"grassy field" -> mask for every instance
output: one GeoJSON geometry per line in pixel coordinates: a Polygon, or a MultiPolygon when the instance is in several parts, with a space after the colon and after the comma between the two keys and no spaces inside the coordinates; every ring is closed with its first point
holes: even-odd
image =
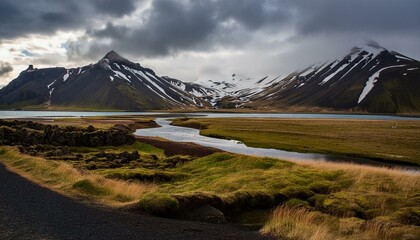
{"type": "MultiPolygon", "coordinates": [[[[262,234],[281,239],[418,239],[420,235],[420,175],[389,169],[347,164],[311,162],[295,163],[268,158],[262,158],[226,153],[217,153],[202,157],[180,156],[166,156],[163,150],[138,141],[131,145],[91,147],[71,147],[71,152],[82,156],[81,161],[74,158],[50,160],[21,154],[16,147],[0,146],[0,161],[10,169],[28,178],[37,183],[69,196],[79,197],[114,207],[122,207],[166,217],[178,217],[199,207],[209,205],[223,212],[227,219],[236,223],[259,228],[262,234]],[[91,159],[102,151],[108,153],[114,153],[139,151],[140,159],[125,163],[103,158],[91,159]]],[[[203,119],[205,123],[189,120],[182,123],[195,128],[201,124],[211,131],[214,120],[203,119]]],[[[106,128],[109,123],[104,124],[96,118],[97,125],[106,128]]],[[[270,124],[263,125],[257,121],[257,125],[269,128],[270,124]]],[[[231,127],[236,121],[225,121],[231,127]]],[[[149,126],[149,119],[145,119],[144,126],[149,126]]],[[[398,128],[408,127],[400,122],[398,128]]],[[[64,125],[70,124],[69,120],[63,120],[64,125]]],[[[141,124],[142,120],[136,119],[135,123],[141,124]]],[[[262,118],[260,122],[271,121],[262,118]]],[[[305,125],[304,120],[298,124],[305,125]]]]}
{"type": "MultiPolygon", "coordinates": [[[[85,170],[83,163],[45,160],[20,154],[13,147],[1,147],[0,160],[10,168],[43,185],[71,196],[80,196],[113,206],[135,205],[135,209],[141,209],[152,214],[171,217],[188,210],[192,204],[211,205],[221,210],[227,217],[248,225],[259,226],[269,217],[261,233],[281,238],[286,236],[292,239],[297,234],[302,234],[295,239],[309,239],[312,230],[322,226],[329,239],[352,238],[362,234],[370,239],[414,239],[409,236],[419,236],[420,228],[415,226],[419,224],[420,208],[419,209],[420,176],[394,170],[341,164],[325,163],[320,165],[316,163],[297,164],[273,159],[252,157],[225,153],[218,153],[205,157],[194,159],[169,167],[164,164],[171,160],[161,155],[154,167],[147,165],[133,167],[132,165],[115,168],[105,166],[94,170],[85,170]],[[277,206],[282,206],[269,216],[266,210],[263,217],[252,214],[259,209],[269,209],[277,206]],[[310,218],[306,229],[299,229],[303,218],[310,218]],[[292,215],[286,224],[282,213],[287,210],[292,215]],[[290,229],[284,230],[285,223],[290,229]],[[248,213],[248,219],[242,217],[248,213]],[[348,229],[343,226],[348,223],[348,229]]],[[[159,149],[141,144],[123,147],[142,150],[141,154],[159,154],[159,149]]],[[[92,149],[79,149],[82,153],[89,154],[92,149]]],[[[143,161],[150,164],[150,159],[145,155],[143,161]]]]}
{"type": "Polygon", "coordinates": [[[396,121],[374,120],[338,120],[310,119],[247,119],[241,118],[227,119],[208,119],[178,119],[172,123],[175,125],[199,128],[202,135],[219,138],[234,139],[241,141],[249,146],[267,148],[271,148],[301,152],[310,152],[336,154],[383,160],[391,162],[403,162],[420,165],[420,121],[396,121]]]}

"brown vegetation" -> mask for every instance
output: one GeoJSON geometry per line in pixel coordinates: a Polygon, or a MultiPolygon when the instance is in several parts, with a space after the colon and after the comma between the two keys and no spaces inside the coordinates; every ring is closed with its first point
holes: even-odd
{"type": "Polygon", "coordinates": [[[151,145],[164,150],[165,155],[169,156],[182,155],[187,155],[197,157],[201,157],[209,155],[218,152],[223,152],[221,150],[214,148],[202,146],[194,143],[184,142],[175,142],[162,139],[158,138],[136,136],[137,140],[151,145]]]}

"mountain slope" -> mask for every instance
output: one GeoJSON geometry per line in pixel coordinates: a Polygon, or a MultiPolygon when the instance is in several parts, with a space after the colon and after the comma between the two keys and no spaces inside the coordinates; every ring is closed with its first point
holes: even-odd
{"type": "Polygon", "coordinates": [[[350,54],[341,59],[319,65],[315,65],[300,71],[291,74],[285,78],[276,82],[253,96],[248,106],[261,109],[261,105],[276,109],[293,108],[301,109],[322,108],[336,110],[352,110],[382,113],[413,112],[420,112],[420,62],[397,53],[390,51],[378,46],[368,46],[364,48],[353,48],[350,54]]]}
{"type": "Polygon", "coordinates": [[[37,69],[29,68],[21,74],[7,86],[0,90],[0,105],[7,108],[33,106],[39,106],[57,108],[95,109],[114,110],[148,110],[171,109],[183,109],[207,106],[207,103],[186,92],[174,87],[166,78],[162,78],[156,75],[153,70],[141,67],[138,63],[134,63],[122,57],[112,50],[95,64],[71,69],[59,68],[37,69]]]}

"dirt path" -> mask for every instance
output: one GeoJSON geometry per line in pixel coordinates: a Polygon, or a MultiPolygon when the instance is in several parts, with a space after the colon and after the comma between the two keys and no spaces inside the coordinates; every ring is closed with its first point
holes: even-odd
{"type": "Polygon", "coordinates": [[[158,218],[149,216],[112,210],[86,205],[39,186],[8,170],[0,163],[0,239],[87,239],[91,240],[98,239],[197,239],[263,239],[258,233],[232,226],[200,223],[158,218]]]}
{"type": "Polygon", "coordinates": [[[177,142],[151,137],[135,136],[136,140],[144,143],[149,144],[157,148],[163,149],[166,156],[182,155],[186,155],[198,157],[202,157],[210,155],[217,152],[223,152],[223,150],[218,149],[204,146],[189,142],[177,142]]]}

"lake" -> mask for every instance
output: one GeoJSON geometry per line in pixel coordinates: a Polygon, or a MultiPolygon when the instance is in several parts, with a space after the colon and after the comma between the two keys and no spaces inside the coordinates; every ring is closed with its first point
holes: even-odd
{"type": "MultiPolygon", "coordinates": [[[[185,116],[198,116],[220,118],[234,117],[261,118],[303,118],[334,119],[349,119],[372,120],[420,120],[420,118],[412,117],[406,117],[387,115],[349,114],[328,114],[306,113],[206,113],[176,113],[176,115],[181,116],[185,114],[185,116]]],[[[152,115],[169,114],[164,112],[95,112],[73,111],[0,111],[0,119],[15,118],[50,118],[73,117],[82,117],[105,116],[110,116],[133,115],[139,116],[144,115],[152,115]]]]}

